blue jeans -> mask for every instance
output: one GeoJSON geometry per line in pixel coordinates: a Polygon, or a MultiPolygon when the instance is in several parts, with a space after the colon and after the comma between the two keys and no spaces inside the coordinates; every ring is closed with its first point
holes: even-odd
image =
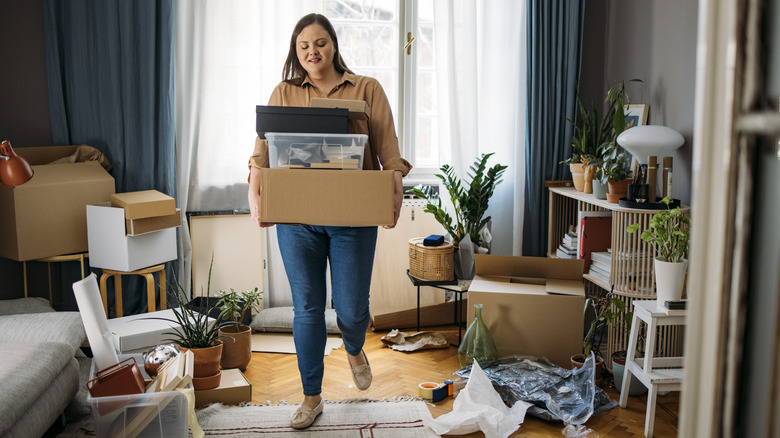
{"type": "Polygon", "coordinates": [[[287,276],[291,287],[294,311],[293,332],[299,370],[305,396],[315,396],[320,394],[324,370],[324,353],[327,337],[324,313],[327,299],[326,278],[326,262],[330,261],[332,298],[346,351],[353,356],[361,352],[365,339],[365,334],[370,320],[369,305],[369,292],[378,227],[345,227],[298,225],[277,225],[277,237],[287,276]]]}

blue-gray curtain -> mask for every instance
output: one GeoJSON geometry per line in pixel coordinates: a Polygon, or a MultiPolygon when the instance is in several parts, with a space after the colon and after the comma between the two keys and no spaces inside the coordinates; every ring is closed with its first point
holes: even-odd
{"type": "Polygon", "coordinates": [[[570,156],[571,150],[570,140],[573,129],[566,119],[575,120],[576,96],[580,70],[582,33],[585,1],[581,0],[560,1],[538,0],[528,0],[528,69],[527,94],[528,98],[526,150],[526,184],[523,241],[523,256],[545,256],[547,252],[548,195],[544,186],[544,181],[568,179],[570,174],[567,166],[558,163],[570,156]]]}
{"type": "MultiPolygon", "coordinates": [[[[101,150],[111,162],[117,192],[155,189],[175,197],[174,101],[173,72],[173,0],[43,0],[43,8],[49,99],[54,145],[86,144],[101,150]]],[[[139,275],[125,281],[123,298],[124,314],[131,314],[146,310],[146,294],[131,291],[146,291],[139,275]]],[[[173,272],[173,265],[166,271],[173,272]]],[[[110,302],[113,294],[108,294],[110,302]]]]}

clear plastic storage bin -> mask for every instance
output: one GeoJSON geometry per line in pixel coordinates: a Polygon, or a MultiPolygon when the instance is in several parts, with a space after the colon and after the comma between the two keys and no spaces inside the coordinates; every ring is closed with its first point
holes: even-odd
{"type": "Polygon", "coordinates": [[[359,170],[363,167],[364,150],[368,135],[361,134],[289,133],[266,132],[265,136],[268,141],[270,168],[319,168],[326,169],[359,170]]]}
{"type": "MultiPolygon", "coordinates": [[[[188,423],[188,404],[185,395],[177,391],[168,391],[117,396],[101,397],[91,397],[88,393],[87,400],[91,407],[95,426],[96,437],[187,437],[189,428],[188,423]]],[[[144,378],[148,378],[143,366],[143,360],[141,354],[133,355],[119,355],[120,361],[130,356],[134,356],[144,378]]],[[[97,371],[93,359],[90,371],[90,379],[94,378],[97,371]]]]}

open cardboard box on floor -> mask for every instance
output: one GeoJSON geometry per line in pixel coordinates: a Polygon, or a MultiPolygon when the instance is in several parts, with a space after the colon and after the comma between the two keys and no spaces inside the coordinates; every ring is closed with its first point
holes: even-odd
{"type": "Polygon", "coordinates": [[[582,276],[582,260],[486,255],[475,255],[475,277],[468,290],[468,325],[474,320],[474,304],[483,304],[482,317],[496,345],[500,357],[514,355],[527,355],[543,357],[564,368],[571,369],[570,356],[582,352],[584,317],[583,313],[585,294],[582,276]]]}
{"type": "Polygon", "coordinates": [[[261,203],[260,214],[262,222],[277,223],[340,226],[365,226],[392,225],[394,217],[394,207],[393,203],[394,187],[393,171],[349,171],[335,170],[262,168],[261,173],[261,203]]]}
{"type": "Polygon", "coordinates": [[[52,146],[45,147],[16,148],[15,152],[29,162],[34,172],[33,178],[25,184],[15,187],[0,186],[0,256],[19,261],[26,261],[52,256],[88,252],[86,212],[85,205],[107,201],[115,191],[114,178],[96,161],[48,164],[77,153],[78,146],[52,146]]]}

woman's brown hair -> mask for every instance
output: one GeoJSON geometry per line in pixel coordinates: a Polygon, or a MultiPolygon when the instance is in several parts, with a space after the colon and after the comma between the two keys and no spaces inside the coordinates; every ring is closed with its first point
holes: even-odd
{"type": "Polygon", "coordinates": [[[300,63],[297,56],[296,43],[297,38],[304,28],[312,24],[319,24],[328,32],[334,44],[335,54],[333,62],[334,66],[339,73],[349,72],[353,73],[346,65],[339,50],[338,41],[335,30],[330,22],[324,15],[313,13],[306,15],[299,20],[294,28],[291,38],[288,56],[285,62],[283,70],[283,80],[296,85],[300,85],[307,72],[300,63]]]}

